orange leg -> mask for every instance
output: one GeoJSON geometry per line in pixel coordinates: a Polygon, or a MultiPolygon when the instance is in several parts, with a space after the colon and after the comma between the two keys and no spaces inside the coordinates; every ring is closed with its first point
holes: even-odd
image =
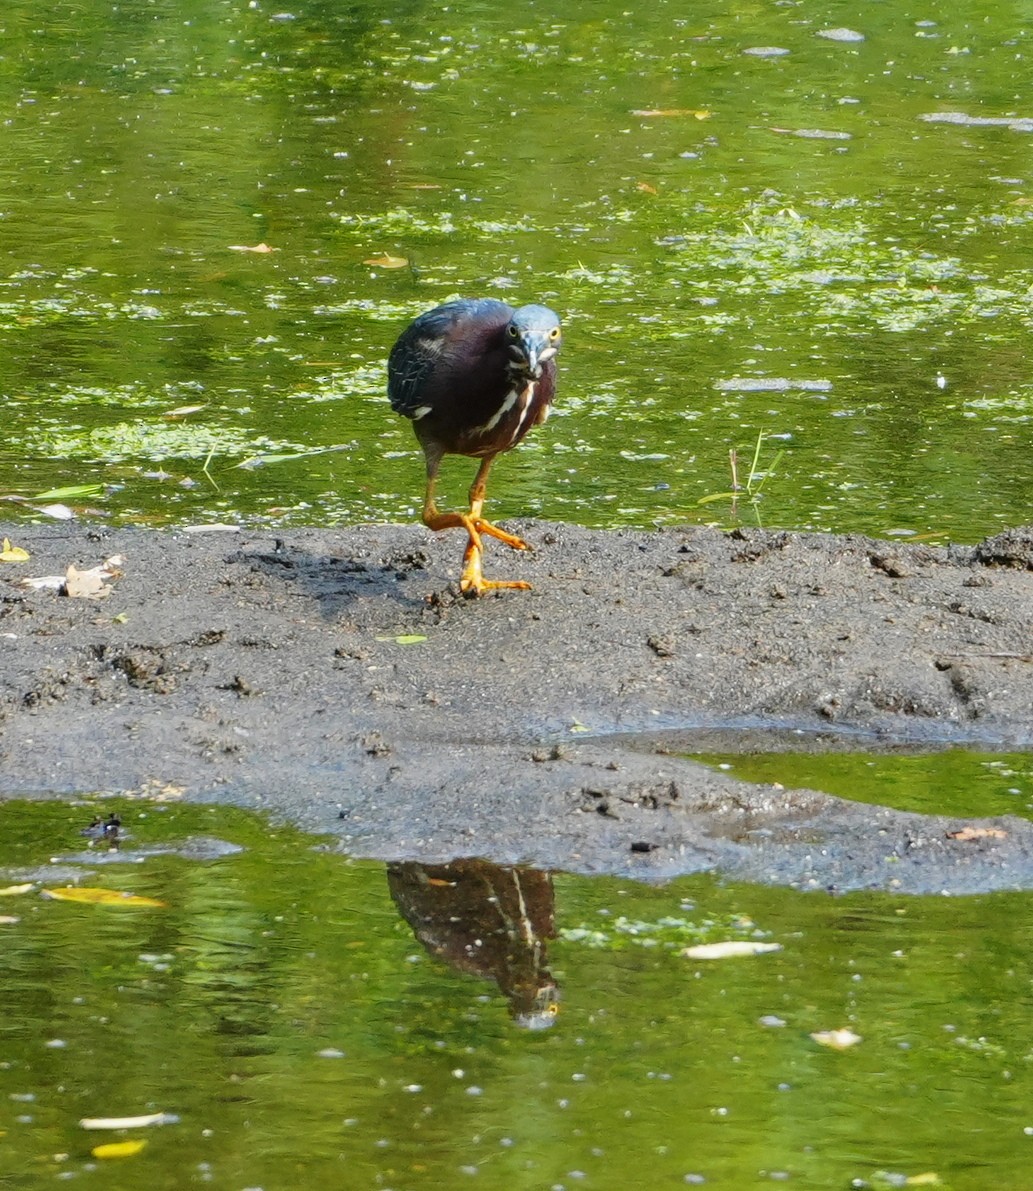
{"type": "Polygon", "coordinates": [[[495,456],[491,455],[483,458],[468,494],[470,505],[470,515],[479,532],[488,534],[515,549],[526,550],[530,548],[522,539],[504,531],[482,518],[481,513],[486,493],[486,481],[495,456]]]}
{"type": "Polygon", "coordinates": [[[484,579],[481,567],[481,560],[484,549],[471,538],[464,553],[464,565],[460,583],[461,592],[471,596],[479,596],[490,590],[501,589],[512,589],[531,590],[531,584],[525,581],[492,581],[484,579]]]}
{"type": "Polygon", "coordinates": [[[495,589],[530,589],[531,585],[524,581],[490,581],[484,579],[481,568],[483,553],[482,533],[493,537],[515,549],[526,550],[530,548],[522,539],[506,532],[483,518],[481,514],[486,490],[486,480],[494,456],[488,456],[483,459],[469,493],[470,508],[468,513],[443,513],[438,511],[433,497],[440,457],[427,452],[427,483],[423,514],[423,522],[433,530],[438,531],[450,528],[466,529],[469,540],[464,555],[464,565],[460,583],[461,592],[475,597],[495,589]]]}

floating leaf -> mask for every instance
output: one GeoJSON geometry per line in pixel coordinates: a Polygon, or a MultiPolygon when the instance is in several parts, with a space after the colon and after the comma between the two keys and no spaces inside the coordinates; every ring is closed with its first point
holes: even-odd
{"type": "Polygon", "coordinates": [[[817,1044],[836,1050],[846,1050],[860,1042],[863,1038],[847,1028],[835,1029],[837,1030],[812,1032],[810,1036],[817,1044]]]}
{"type": "Polygon", "coordinates": [[[0,915],[0,925],[11,925],[16,924],[19,920],[18,916],[0,915]]]}
{"type": "Polygon", "coordinates": [[[1003,829],[992,827],[981,827],[967,826],[955,831],[946,832],[947,838],[964,842],[987,838],[994,839],[1006,838],[1008,833],[1003,829]]]}
{"type": "Polygon", "coordinates": [[[230,251],[264,254],[272,253],[280,250],[272,247],[263,242],[253,246],[239,245],[232,245],[228,246],[230,251]]]}
{"type": "Polygon", "coordinates": [[[402,645],[410,645],[424,642],[428,639],[425,635],[417,634],[402,634],[395,636],[377,636],[375,640],[385,642],[392,642],[402,645]]]}
{"type": "Polygon", "coordinates": [[[91,497],[102,493],[105,485],[97,484],[85,484],[62,487],[34,494],[30,499],[37,501],[60,501],[78,498],[91,497]]]}
{"type": "Polygon", "coordinates": [[[698,120],[705,120],[710,118],[712,114],[709,110],[703,109],[635,109],[630,113],[634,116],[645,118],[688,117],[692,117],[698,120]]]}
{"type": "Polygon", "coordinates": [[[657,188],[648,183],[643,181],[636,182],[636,189],[644,193],[655,195],[658,193],[657,188]]]}
{"type": "Polygon", "coordinates": [[[173,1123],[179,1119],[175,1115],[162,1112],[126,1117],[82,1118],[79,1123],[83,1129],[92,1130],[110,1130],[142,1128],[153,1125],[173,1123]]]}
{"type": "Polygon", "coordinates": [[[75,515],[73,510],[67,505],[63,503],[51,503],[44,505],[29,505],[35,511],[56,520],[69,520],[73,519],[75,515]]]}
{"type": "Polygon", "coordinates": [[[691,946],[683,950],[682,955],[688,958],[709,960],[762,954],[782,950],[782,944],[743,940],[725,941],[691,946]]]}
{"type": "Polygon", "coordinates": [[[0,561],[7,562],[20,562],[27,561],[30,557],[29,553],[21,547],[12,546],[10,539],[4,538],[0,550],[0,561]]]}
{"type": "Polygon", "coordinates": [[[253,470],[258,467],[292,461],[311,456],[353,449],[350,443],[315,448],[299,451],[279,453],[269,453],[252,456],[235,465],[236,468],[253,470]]]}
{"type": "Polygon", "coordinates": [[[202,404],[185,405],[166,411],[163,416],[166,418],[180,418],[203,410],[207,408],[207,403],[200,403],[202,404]]]}
{"type": "Polygon", "coordinates": [[[792,129],[772,126],[769,130],[775,133],[794,136],[806,139],[817,139],[842,140],[851,139],[852,134],[844,131],[810,128],[792,129]]]}
{"type": "Polygon", "coordinates": [[[7,896],[17,896],[31,891],[34,887],[32,882],[22,884],[12,885],[6,887],[0,888],[0,897],[7,896]]]}
{"type": "Polygon", "coordinates": [[[143,1139],[106,1143],[93,1147],[91,1151],[92,1156],[99,1159],[113,1159],[131,1157],[142,1151],[148,1142],[143,1139]]]}
{"type": "Polygon", "coordinates": [[[816,36],[839,42],[860,42],[865,40],[865,35],[857,31],[841,27],[826,29],[816,31],[816,36]]]}
{"type": "Polygon", "coordinates": [[[41,890],[42,895],[50,899],[100,905],[109,905],[123,907],[163,907],[168,903],[141,895],[136,895],[121,891],[97,887],[81,887],[73,886],[41,890]]]}
{"type": "MultiPolygon", "coordinates": [[[[943,1186],[939,1176],[932,1172],[925,1172],[912,1176],[907,1176],[902,1172],[894,1170],[876,1170],[871,1173],[870,1180],[863,1185],[870,1186],[875,1191],[888,1191],[905,1187],[920,1186],[943,1186]]],[[[855,1180],[859,1185],[863,1180],[855,1180]]]]}
{"type": "Polygon", "coordinates": [[[387,254],[383,254],[378,257],[368,258],[362,264],[388,269],[397,269],[406,267],[409,263],[408,259],[387,254]]]}

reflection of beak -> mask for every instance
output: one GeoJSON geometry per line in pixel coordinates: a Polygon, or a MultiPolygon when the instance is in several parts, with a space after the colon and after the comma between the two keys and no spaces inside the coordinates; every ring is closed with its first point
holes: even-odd
{"type": "Polygon", "coordinates": [[[536,991],[532,1004],[525,1011],[512,1012],[513,1020],[518,1027],[532,1031],[546,1030],[553,1025],[559,1012],[559,991],[554,982],[543,986],[536,991]]]}
{"type": "Polygon", "coordinates": [[[532,1031],[540,1031],[548,1029],[554,1025],[556,1018],[556,1011],[550,1012],[537,1011],[535,1012],[515,1015],[514,1022],[518,1027],[532,1031]]]}

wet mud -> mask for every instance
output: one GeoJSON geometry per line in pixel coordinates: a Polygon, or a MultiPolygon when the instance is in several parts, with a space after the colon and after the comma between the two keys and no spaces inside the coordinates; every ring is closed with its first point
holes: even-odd
{"type": "Polygon", "coordinates": [[[744,783],[692,761],[686,753],[710,749],[1033,748],[1033,526],[1010,530],[973,547],[935,547],[852,536],[678,528],[654,532],[594,531],[564,524],[517,522],[509,526],[535,546],[527,555],[492,545],[485,563],[487,577],[528,579],[535,587],[468,600],[457,593],[461,538],[408,525],[284,531],[151,531],[78,525],[0,526],[0,533],[30,552],[28,562],[0,563],[0,797],[68,797],[96,791],[239,804],[324,834],[357,856],[434,864],[464,857],[657,880],[701,870],[807,888],[969,892],[1033,887],[1033,825],[1013,817],[969,823],[998,830],[953,839],[962,821],[861,805],[813,791],[744,783]],[[123,559],[103,599],[26,588],[22,579],[89,569],[117,554],[123,559]]]}

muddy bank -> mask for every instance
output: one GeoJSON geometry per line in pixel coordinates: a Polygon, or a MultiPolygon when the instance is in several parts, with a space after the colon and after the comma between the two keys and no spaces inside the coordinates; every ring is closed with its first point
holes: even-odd
{"type": "Polygon", "coordinates": [[[492,545],[485,568],[489,577],[529,579],[535,588],[468,601],[456,593],[462,541],[406,525],[332,530],[165,532],[78,526],[0,526],[32,559],[0,566],[0,793],[9,796],[111,791],[157,792],[255,807],[335,837],[359,856],[437,860],[470,854],[590,872],[633,873],[648,880],[713,867],[732,876],[825,888],[884,887],[911,890],[1033,888],[1033,829],[1016,819],[1001,821],[1006,834],[963,844],[946,836],[959,822],[860,807],[821,794],[738,782],[675,755],[720,736],[722,747],[882,747],[900,744],[1033,747],[1033,529],[1011,531],[974,548],[936,548],[846,536],[699,529],[603,532],[532,521],[514,525],[536,548],[523,555],[492,545]],[[87,568],[116,553],[126,560],[106,599],[70,598],[21,586],[19,579],[87,568]]]}

